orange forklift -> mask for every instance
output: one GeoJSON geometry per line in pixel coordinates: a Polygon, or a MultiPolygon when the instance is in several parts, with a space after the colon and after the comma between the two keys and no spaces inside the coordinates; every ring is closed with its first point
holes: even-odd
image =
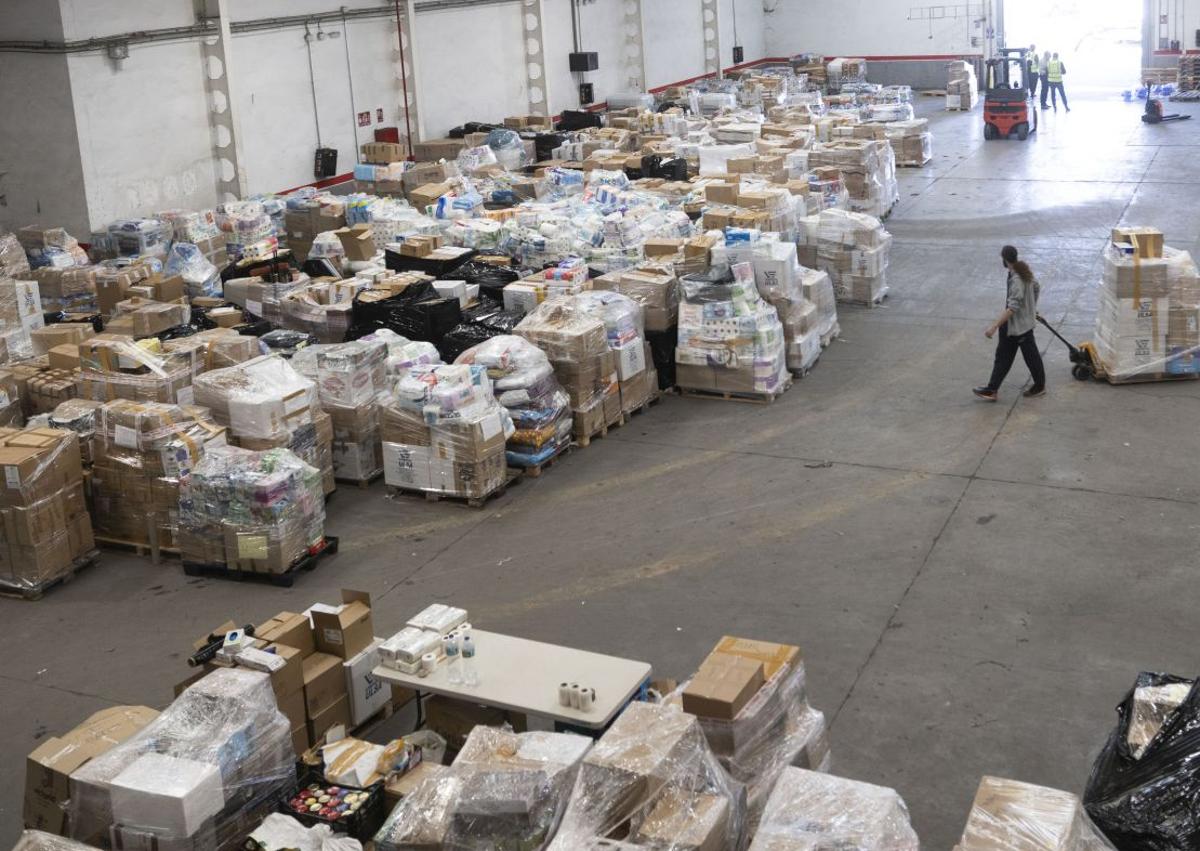
{"type": "Polygon", "coordinates": [[[1006,48],[999,51],[999,55],[987,61],[987,85],[984,106],[985,140],[1008,139],[1014,132],[1022,142],[1038,129],[1038,114],[1029,90],[1029,65],[1027,48],[1006,48]]]}

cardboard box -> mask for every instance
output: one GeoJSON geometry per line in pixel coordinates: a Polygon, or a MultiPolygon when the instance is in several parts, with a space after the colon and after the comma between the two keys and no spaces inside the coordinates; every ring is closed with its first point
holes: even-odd
{"type": "Polygon", "coordinates": [[[442,182],[422,185],[410,191],[409,196],[410,204],[418,210],[423,212],[426,207],[434,204],[444,195],[452,191],[452,185],[447,182],[442,182]]]}
{"type": "Polygon", "coordinates": [[[348,228],[340,229],[334,232],[338,237],[345,252],[346,259],[352,261],[367,261],[372,259],[377,252],[373,239],[371,225],[366,223],[360,223],[348,228]]]}
{"type": "Polygon", "coordinates": [[[342,665],[344,661],[337,656],[321,653],[316,653],[303,659],[302,668],[306,711],[310,719],[318,715],[338,701],[346,699],[346,682],[342,665]]]}
{"type": "Polygon", "coordinates": [[[50,349],[48,354],[50,369],[71,371],[80,368],[79,352],[77,344],[67,344],[57,345],[50,349]]]}
{"type": "Polygon", "coordinates": [[[30,335],[35,355],[46,354],[54,348],[61,345],[72,345],[77,347],[78,343],[96,334],[95,330],[91,323],[70,322],[53,324],[30,331],[30,335]]]}
{"type": "Polygon", "coordinates": [[[1117,227],[1112,230],[1111,242],[1118,245],[1134,245],[1134,256],[1146,259],[1163,258],[1164,236],[1162,232],[1154,228],[1144,227],[1117,227]]]}
{"type": "Polygon", "coordinates": [[[700,794],[694,795],[686,791],[669,788],[650,811],[636,833],[635,846],[666,847],[689,851],[720,851],[728,846],[729,799],[721,795],[700,794]]]}
{"type": "Polygon", "coordinates": [[[348,697],[344,694],[328,707],[320,712],[311,716],[307,724],[308,737],[313,746],[320,742],[331,727],[341,725],[347,729],[351,726],[348,697]]]}
{"type": "Polygon", "coordinates": [[[341,593],[343,603],[336,607],[313,607],[311,611],[316,647],[319,652],[334,655],[344,660],[352,659],[372,644],[374,636],[369,593],[344,589],[341,593]]]}
{"type": "Polygon", "coordinates": [[[705,200],[718,204],[736,206],[739,202],[740,185],[736,183],[710,183],[705,186],[705,200]]]}
{"type": "Polygon", "coordinates": [[[383,639],[375,638],[369,646],[344,663],[347,695],[349,699],[349,712],[352,725],[359,726],[390,703],[392,695],[388,684],[374,676],[372,672],[380,663],[379,646],[383,639]]]}
{"type": "Polygon", "coordinates": [[[446,739],[448,748],[452,750],[460,750],[472,729],[477,726],[500,726],[507,723],[517,732],[524,732],[527,728],[524,714],[511,712],[491,707],[485,707],[469,702],[435,695],[425,700],[426,726],[446,739]]]}
{"type": "Polygon", "coordinates": [[[284,661],[284,666],[281,670],[270,673],[271,683],[277,698],[294,694],[302,690],[304,685],[303,658],[299,649],[284,644],[268,644],[265,649],[274,654],[284,661]]]}
{"type": "Polygon", "coordinates": [[[158,716],[157,711],[142,706],[118,706],[96,712],[74,729],[60,736],[44,740],[27,758],[23,817],[25,827],[62,835],[67,831],[67,806],[69,795],[69,776],[80,767],[136,734],[158,716]]]}
{"type": "Polygon", "coordinates": [[[714,652],[746,658],[763,664],[765,678],[769,680],[780,670],[786,668],[794,668],[801,660],[800,647],[729,636],[723,636],[714,648],[714,652]]]}
{"type": "Polygon", "coordinates": [[[299,691],[277,698],[277,704],[279,711],[287,717],[293,730],[297,728],[305,728],[308,718],[303,687],[299,691]]]}
{"type": "Polygon", "coordinates": [[[281,612],[255,629],[255,637],[270,643],[290,646],[299,650],[302,658],[316,653],[315,640],[310,620],[306,615],[288,612],[281,612]]]}
{"type": "Polygon", "coordinates": [[[704,717],[732,720],[761,687],[765,682],[764,667],[761,662],[741,657],[714,652],[708,656],[682,694],[682,704],[685,712],[704,717]]]}
{"type": "Polygon", "coordinates": [[[461,139],[444,138],[413,143],[413,156],[416,161],[427,162],[435,162],[443,159],[450,160],[455,159],[464,148],[466,143],[461,139]]]}
{"type": "Polygon", "coordinates": [[[113,820],[116,824],[150,826],[168,835],[186,837],[194,835],[206,820],[220,812],[224,808],[225,800],[220,768],[216,764],[150,752],[141,755],[111,780],[110,787],[113,820]]]}

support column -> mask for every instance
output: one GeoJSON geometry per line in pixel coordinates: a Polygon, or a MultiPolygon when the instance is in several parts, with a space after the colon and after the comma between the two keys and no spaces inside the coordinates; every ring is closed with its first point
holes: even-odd
{"type": "Polygon", "coordinates": [[[720,30],[719,22],[720,10],[719,0],[701,0],[705,66],[705,73],[722,79],[723,75],[721,59],[720,30]]]}
{"type": "Polygon", "coordinates": [[[214,169],[218,204],[239,199],[247,195],[245,173],[241,163],[240,130],[232,96],[230,55],[232,43],[227,5],[228,0],[207,0],[206,9],[209,18],[216,18],[217,33],[202,40],[202,52],[206,85],[209,103],[209,117],[213,143],[214,169]]]}
{"type": "Polygon", "coordinates": [[[644,47],[644,35],[641,0],[622,0],[624,14],[623,21],[623,51],[622,60],[625,71],[625,84],[629,92],[646,92],[646,81],[644,47]]]}
{"type": "Polygon", "coordinates": [[[399,15],[392,23],[397,46],[393,51],[394,74],[399,92],[397,122],[401,144],[411,150],[411,144],[423,138],[423,130],[420,123],[418,88],[418,65],[414,38],[415,18],[414,0],[404,0],[396,5],[399,15]]]}
{"type": "Polygon", "coordinates": [[[549,116],[549,93],[544,50],[544,12],[542,0],[521,0],[522,26],[525,39],[525,53],[528,111],[529,115],[549,116]]]}

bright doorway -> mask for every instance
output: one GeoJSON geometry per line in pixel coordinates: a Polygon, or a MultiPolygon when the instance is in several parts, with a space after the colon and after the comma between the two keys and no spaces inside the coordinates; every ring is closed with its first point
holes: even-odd
{"type": "Polygon", "coordinates": [[[1005,45],[1012,47],[1036,45],[1040,57],[1046,49],[1059,52],[1067,70],[1066,87],[1069,94],[1112,95],[1137,86],[1141,71],[1142,59],[1143,3],[1138,0],[1004,0],[1005,45]]]}

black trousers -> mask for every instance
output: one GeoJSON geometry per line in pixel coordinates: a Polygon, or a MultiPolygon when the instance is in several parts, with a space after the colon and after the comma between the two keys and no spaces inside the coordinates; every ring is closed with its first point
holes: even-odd
{"type": "Polygon", "coordinates": [[[1015,337],[1007,335],[1007,323],[999,328],[993,371],[988,386],[991,391],[998,391],[1007,376],[1015,360],[1016,354],[1020,351],[1031,374],[1034,386],[1040,388],[1045,386],[1045,373],[1043,364],[1033,331],[1015,337]]]}
{"type": "Polygon", "coordinates": [[[1048,106],[1047,100],[1049,93],[1049,83],[1047,74],[1042,73],[1040,76],[1041,90],[1040,101],[1042,109],[1048,106]]]}
{"type": "Polygon", "coordinates": [[[1036,74],[1031,74],[1030,77],[1029,87],[1030,97],[1032,98],[1036,97],[1038,85],[1040,77],[1036,74]]]}
{"type": "MultiPolygon", "coordinates": [[[[1056,83],[1049,83],[1051,99],[1055,108],[1057,108],[1057,104],[1058,96],[1061,95],[1064,107],[1069,108],[1064,86],[1061,81],[1056,83]]],[[[1043,92],[1043,102],[1045,99],[1045,92],[1043,92]]]]}

